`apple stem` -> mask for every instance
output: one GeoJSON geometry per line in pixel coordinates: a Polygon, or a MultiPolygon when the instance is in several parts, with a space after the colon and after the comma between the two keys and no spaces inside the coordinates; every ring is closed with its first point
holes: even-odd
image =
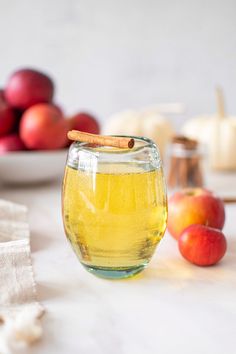
{"type": "Polygon", "coordinates": [[[225,103],[224,98],[223,91],[221,87],[217,86],[215,90],[216,95],[217,111],[217,116],[221,119],[225,117],[226,116],[225,111],[225,103]]]}

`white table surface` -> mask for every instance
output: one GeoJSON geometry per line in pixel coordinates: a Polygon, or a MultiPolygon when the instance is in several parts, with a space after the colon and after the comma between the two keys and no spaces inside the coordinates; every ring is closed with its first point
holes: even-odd
{"type": "MultiPolygon", "coordinates": [[[[130,280],[114,281],[99,279],[84,270],[77,259],[65,237],[62,225],[60,209],[60,184],[51,184],[31,187],[0,187],[0,197],[25,204],[29,207],[33,264],[38,288],[38,297],[46,309],[43,321],[44,334],[42,340],[25,354],[146,354],[230,354],[236,351],[236,205],[229,205],[226,210],[227,218],[224,230],[228,240],[228,251],[223,261],[214,267],[202,268],[187,263],[179,254],[176,242],[166,233],[150,265],[142,274],[130,280]]],[[[236,177],[222,189],[231,192],[233,187],[236,195],[236,177]]]]}

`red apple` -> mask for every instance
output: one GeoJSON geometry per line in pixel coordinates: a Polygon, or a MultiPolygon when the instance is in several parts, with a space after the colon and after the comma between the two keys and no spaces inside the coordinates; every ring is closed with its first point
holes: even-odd
{"type": "Polygon", "coordinates": [[[0,90],[0,136],[4,136],[4,135],[8,134],[13,131],[17,120],[15,113],[13,109],[9,107],[5,100],[4,95],[4,91],[2,90],[0,90]]]}
{"type": "Polygon", "coordinates": [[[15,151],[25,150],[25,145],[17,134],[10,134],[12,135],[5,136],[0,138],[0,155],[2,155],[8,152],[15,151]]]}
{"type": "Polygon", "coordinates": [[[194,188],[192,189],[186,189],[176,193],[169,199],[168,210],[168,230],[173,237],[177,239],[183,231],[184,229],[193,224],[200,224],[208,226],[219,229],[223,228],[225,220],[225,214],[224,205],[221,199],[217,198],[213,193],[207,190],[199,188],[194,188]]]}
{"type": "Polygon", "coordinates": [[[179,249],[183,257],[190,262],[200,266],[208,266],[212,265],[216,263],[222,259],[226,251],[227,246],[226,239],[224,235],[220,230],[209,227],[202,225],[194,224],[185,229],[179,238],[178,243],[179,249]]]}
{"type": "Polygon", "coordinates": [[[54,104],[50,104],[52,105],[58,110],[60,114],[64,116],[64,113],[62,107],[57,104],[53,103],[54,104]]]}
{"type": "Polygon", "coordinates": [[[4,92],[4,90],[2,89],[0,89],[0,102],[1,100],[5,101],[4,92]]]}
{"type": "Polygon", "coordinates": [[[100,130],[100,127],[98,122],[95,117],[88,113],[82,112],[81,113],[77,113],[77,114],[70,118],[70,126],[72,130],[77,130],[89,133],[95,134],[99,134],[100,130]]]}
{"type": "Polygon", "coordinates": [[[46,149],[50,150],[65,147],[67,143],[68,121],[64,119],[62,114],[57,107],[49,104],[37,104],[25,111],[22,117],[20,124],[20,136],[25,144],[29,149],[46,149]]]}
{"type": "Polygon", "coordinates": [[[47,102],[47,103],[52,101],[54,89],[53,82],[48,76],[41,72],[31,69],[22,69],[13,73],[10,77],[7,83],[5,93],[6,99],[12,107],[24,110],[33,105],[39,103],[47,102]]]}

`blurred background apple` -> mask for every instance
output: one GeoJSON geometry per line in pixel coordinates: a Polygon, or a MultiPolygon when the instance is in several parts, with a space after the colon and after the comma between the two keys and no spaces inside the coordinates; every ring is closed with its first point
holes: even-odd
{"type": "Polygon", "coordinates": [[[78,130],[94,134],[99,134],[100,130],[100,126],[97,119],[95,117],[88,113],[84,112],[80,112],[71,117],[70,128],[76,130],[78,130]]]}
{"type": "Polygon", "coordinates": [[[29,149],[47,150],[58,149],[66,146],[67,140],[67,133],[69,129],[68,122],[63,116],[59,109],[49,104],[42,103],[33,106],[25,111],[22,117],[20,125],[20,136],[22,140],[29,149]]]}
{"type": "Polygon", "coordinates": [[[54,86],[52,80],[45,74],[36,70],[32,69],[24,68],[26,69],[21,69],[13,73],[8,80],[6,85],[5,92],[5,96],[10,106],[23,110],[35,104],[40,103],[47,102],[51,102],[53,97],[54,91],[54,86]]]}
{"type": "Polygon", "coordinates": [[[2,155],[8,152],[25,150],[26,148],[23,142],[19,136],[17,135],[19,134],[11,134],[7,136],[5,136],[0,138],[0,155],[2,155]]]}
{"type": "Polygon", "coordinates": [[[13,109],[9,106],[5,99],[4,92],[3,90],[0,90],[0,136],[3,136],[13,131],[17,120],[16,114],[13,109]]]}

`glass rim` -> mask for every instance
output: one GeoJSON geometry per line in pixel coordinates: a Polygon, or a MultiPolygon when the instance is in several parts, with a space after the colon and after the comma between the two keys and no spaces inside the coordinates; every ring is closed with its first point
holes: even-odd
{"type": "Polygon", "coordinates": [[[133,148],[124,148],[105,146],[101,145],[101,146],[97,145],[93,146],[90,144],[86,142],[80,142],[78,141],[74,142],[75,146],[79,147],[80,149],[85,151],[92,152],[114,154],[126,154],[141,151],[145,148],[157,147],[154,141],[149,138],[141,136],[125,135],[108,135],[108,136],[134,139],[135,140],[135,144],[133,148]],[[143,144],[142,145],[136,146],[137,141],[138,142],[143,144]]]}

